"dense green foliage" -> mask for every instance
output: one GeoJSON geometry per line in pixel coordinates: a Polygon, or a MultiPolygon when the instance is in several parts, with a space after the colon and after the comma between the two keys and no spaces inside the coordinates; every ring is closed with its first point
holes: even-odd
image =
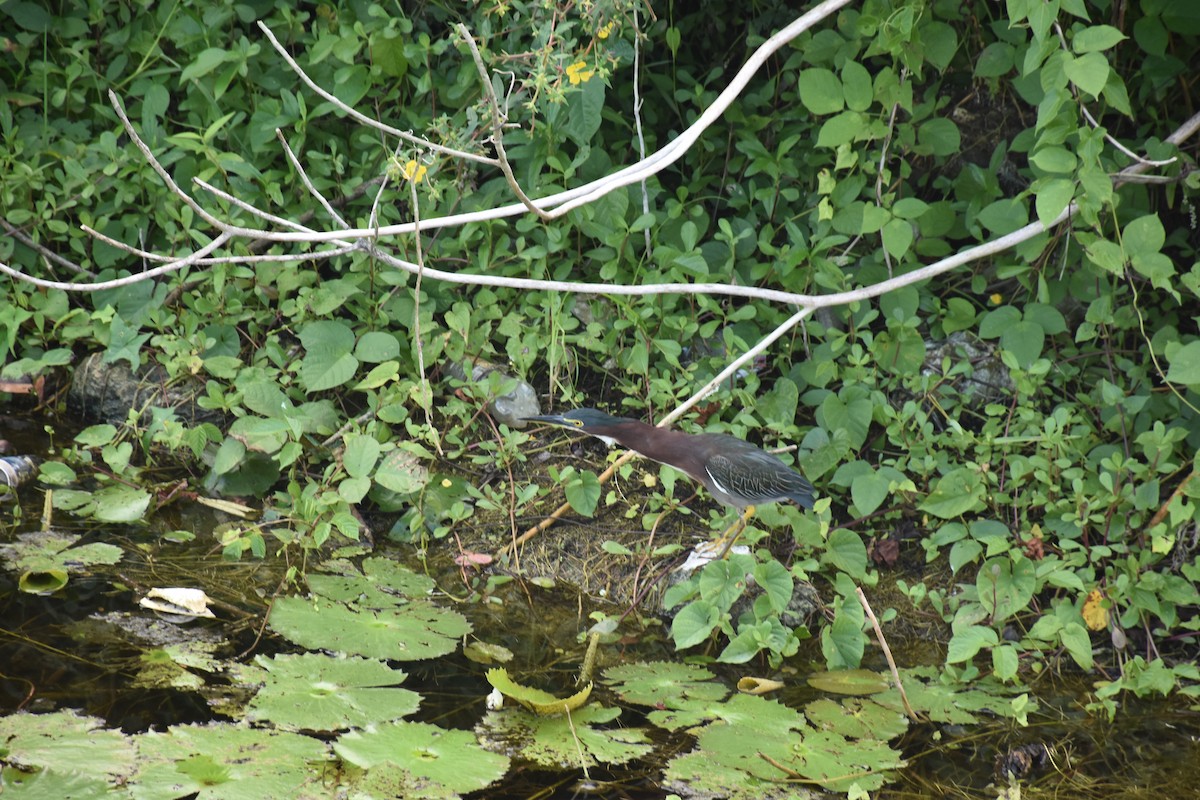
{"type": "MultiPolygon", "coordinates": [[[[955,587],[907,581],[908,595],[952,626],[945,669],[969,680],[983,670],[1009,681],[1064,654],[1090,670],[1095,648],[1128,637],[1131,649],[1102,651],[1117,679],[1096,697],[1110,709],[1119,690],[1156,691],[1199,678],[1194,667],[1158,656],[1168,637],[1194,638],[1199,508],[1200,384],[1195,146],[1165,143],[1194,102],[1200,16],[1191,0],[1122,5],[1096,0],[863,1],[842,10],[773,56],[723,117],[675,165],[647,182],[649,214],[635,185],[548,223],[531,216],[431,230],[422,240],[425,265],[451,272],[627,284],[690,282],[734,283],[819,295],[865,287],[1078,206],[1074,219],[996,255],[871,300],[825,309],[770,348],[765,365],[716,393],[706,426],[772,445],[799,442],[798,461],[828,501],[812,513],[764,508],[764,526],[790,527],[799,550],[781,563],[765,551],[708,567],[670,597],[686,606],[673,631],[682,646],[727,635],[726,661],[794,653],[798,634],[780,620],[796,579],[820,584],[835,615],[819,634],[830,666],[856,665],[867,643],[854,586],[877,581],[867,544],[915,527],[930,561],[950,564],[955,587]],[[1132,162],[1104,134],[1146,158],[1173,161],[1150,170],[1165,182],[1114,186],[1112,176],[1132,162]],[[730,612],[749,572],[766,590],[749,612],[730,612]],[[1093,590],[1112,615],[1088,629],[1084,606],[1093,590]]],[[[659,416],[795,311],[766,301],[683,294],[598,299],[538,290],[469,287],[413,276],[360,250],[332,261],[248,262],[252,253],[306,252],[293,245],[236,243],[231,262],[105,291],[74,294],[11,281],[0,299],[4,378],[47,372],[88,351],[203,382],[201,406],[228,419],[228,427],[135,413],[117,438],[140,448],[132,459],[111,436],[92,449],[132,472],[166,450],[193,454],[213,491],[263,497],[280,524],[232,532],[227,551],[265,553],[268,540],[314,547],[336,533],[358,536],[355,505],[403,512],[397,537],[441,536],[479,508],[523,514],[557,487],[510,481],[474,486],[473,469],[521,465],[525,434],[486,425],[481,404],[508,389],[502,377],[461,387],[423,380],[448,362],[484,358],[530,380],[561,406],[600,402],[630,416],[659,416]]],[[[188,254],[216,234],[166,189],[124,133],[105,93],[116,92],[142,137],[185,189],[199,177],[260,208],[320,230],[337,228],[302,185],[275,139],[276,128],[351,227],[369,227],[379,176],[393,180],[377,211],[379,224],[410,221],[413,176],[422,220],[514,202],[501,174],[391,140],[350,121],[303,85],[252,24],[261,18],[318,84],[368,114],[445,145],[490,155],[488,111],[469,49],[453,29],[460,5],[322,4],[300,12],[272,2],[5,4],[0,205],[5,223],[104,280],[148,266],[79,230],[81,224],[155,254],[188,254]]],[[[518,182],[535,198],[598,178],[637,159],[633,82],[639,81],[646,152],[663,147],[707,107],[758,44],[793,17],[785,2],[641,9],[640,74],[634,74],[635,9],[626,1],[573,4],[484,3],[463,19],[480,44],[509,119],[505,142],[518,182]]],[[[42,278],[69,274],[12,236],[0,237],[0,261],[42,278]]],[[[199,193],[204,204],[252,227],[257,218],[199,193]]],[[[399,258],[418,260],[411,236],[385,242],[399,258]]]]}

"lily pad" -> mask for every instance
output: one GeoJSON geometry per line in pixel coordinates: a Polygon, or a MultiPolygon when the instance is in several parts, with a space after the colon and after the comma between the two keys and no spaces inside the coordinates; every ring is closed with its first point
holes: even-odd
{"type": "MultiPolygon", "coordinates": [[[[977,712],[987,712],[987,716],[1014,717],[1012,701],[1022,691],[987,680],[977,680],[968,685],[949,685],[941,683],[932,668],[922,667],[901,671],[901,680],[910,704],[916,712],[934,722],[965,725],[980,722],[977,712]]],[[[903,711],[903,704],[897,688],[872,697],[877,703],[893,710],[903,711]]],[[[1035,701],[1029,700],[1021,706],[1025,713],[1032,713],[1038,707],[1035,701]]]]}
{"type": "Polygon", "coordinates": [[[75,772],[66,772],[47,770],[31,773],[21,772],[13,768],[0,769],[0,794],[8,800],[42,800],[46,798],[70,798],[70,800],[87,800],[109,798],[116,796],[109,784],[102,780],[75,772]]]}
{"type": "MultiPolygon", "coordinates": [[[[0,742],[4,743],[3,759],[6,764],[27,771],[41,770],[45,772],[79,776],[91,784],[99,781],[122,785],[133,771],[134,745],[130,739],[119,731],[105,729],[103,720],[79,715],[70,710],[46,714],[33,714],[19,712],[0,718],[0,742]]],[[[66,778],[49,779],[44,779],[48,785],[70,780],[66,778]]]]}
{"type": "Polygon", "coordinates": [[[818,730],[809,726],[800,714],[777,703],[757,696],[735,695],[717,711],[721,718],[697,731],[697,750],[670,762],[665,774],[669,786],[688,785],[694,790],[707,791],[713,788],[703,785],[707,777],[730,769],[746,773],[750,784],[795,780],[814,783],[838,792],[870,791],[881,787],[891,776],[889,771],[905,766],[900,754],[878,739],[851,739],[826,730],[818,730]]]}
{"type": "Polygon", "coordinates": [[[604,679],[610,684],[610,688],[627,702],[655,707],[683,708],[694,702],[709,703],[723,699],[728,693],[728,688],[714,680],[714,674],[704,668],[692,665],[666,662],[650,662],[617,666],[604,671],[604,679]]]}
{"type": "Polygon", "coordinates": [[[617,719],[621,709],[604,707],[594,703],[564,715],[549,717],[514,709],[489,712],[479,726],[486,732],[490,747],[550,768],[585,768],[601,764],[621,764],[648,754],[652,749],[643,728],[611,727],[598,727],[617,719]]]}
{"type": "Polygon", "coordinates": [[[864,669],[850,669],[816,673],[808,678],[809,686],[828,693],[847,695],[868,695],[886,691],[891,685],[890,679],[879,673],[864,669]]]}
{"type": "Polygon", "coordinates": [[[249,722],[269,722],[286,730],[335,731],[398,719],[417,711],[421,696],[407,689],[391,688],[406,678],[406,673],[391,668],[382,661],[357,657],[342,658],[314,653],[297,655],[278,655],[272,658],[256,657],[254,666],[241,666],[236,669],[239,678],[246,682],[264,684],[250,704],[247,716],[249,722]]]}
{"type": "Polygon", "coordinates": [[[171,688],[198,691],[207,684],[204,678],[194,673],[193,668],[214,673],[221,668],[222,662],[214,657],[213,653],[220,645],[215,642],[191,641],[152,649],[143,653],[140,659],[141,665],[133,686],[149,688],[171,688]]]}
{"type": "Polygon", "coordinates": [[[435,582],[427,576],[417,573],[390,559],[376,557],[365,559],[362,563],[362,573],[350,572],[338,575],[310,573],[307,577],[309,588],[316,593],[328,598],[348,602],[362,608],[389,608],[402,604],[408,599],[427,597],[434,590],[435,582]]]}
{"type": "Polygon", "coordinates": [[[804,712],[810,723],[819,728],[832,731],[847,738],[876,738],[889,740],[903,734],[908,729],[908,719],[903,712],[883,706],[869,699],[850,698],[840,702],[827,698],[822,698],[806,705],[804,712]]]}
{"type": "Polygon", "coordinates": [[[326,796],[328,792],[319,763],[329,759],[328,747],[316,739],[293,733],[254,729],[241,724],[173,725],[166,733],[150,732],[138,736],[140,769],[133,782],[133,796],[139,800],[172,800],[193,796],[199,800],[259,800],[269,797],[282,798],[326,796]]]}
{"type": "Polygon", "coordinates": [[[479,745],[474,734],[467,731],[445,729],[426,723],[400,721],[375,726],[368,730],[352,731],[342,735],[333,745],[334,751],[343,759],[363,769],[371,770],[386,763],[399,766],[417,778],[431,781],[440,786],[444,791],[429,791],[432,795],[444,794],[446,790],[457,793],[464,793],[483,789],[504,775],[509,768],[509,759],[502,755],[487,751],[479,745]]]}
{"type": "Polygon", "coordinates": [[[82,537],[53,531],[43,531],[21,534],[15,542],[0,546],[0,556],[23,572],[20,581],[22,590],[33,593],[44,594],[55,591],[65,585],[68,572],[81,572],[85,567],[101,564],[115,564],[123,557],[123,551],[117,546],[100,542],[95,542],[75,547],[82,537]]]}
{"type": "Polygon", "coordinates": [[[376,658],[406,661],[437,657],[454,651],[460,639],[471,631],[471,624],[459,613],[424,602],[413,602],[403,606],[378,610],[358,611],[328,600],[285,597],[276,601],[270,616],[270,626],[292,642],[308,649],[321,649],[376,658]]]}

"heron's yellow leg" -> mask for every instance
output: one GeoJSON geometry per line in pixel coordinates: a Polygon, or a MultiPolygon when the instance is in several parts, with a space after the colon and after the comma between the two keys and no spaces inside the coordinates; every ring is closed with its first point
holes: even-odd
{"type": "Polygon", "coordinates": [[[720,536],[713,544],[721,547],[718,558],[723,559],[727,557],[731,549],[744,530],[750,519],[754,514],[756,509],[754,505],[748,505],[735,523],[720,536]]]}

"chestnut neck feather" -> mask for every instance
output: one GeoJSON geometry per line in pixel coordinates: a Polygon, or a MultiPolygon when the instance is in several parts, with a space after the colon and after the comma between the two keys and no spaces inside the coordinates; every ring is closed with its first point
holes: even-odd
{"type": "Polygon", "coordinates": [[[699,439],[680,431],[657,427],[635,420],[626,420],[619,426],[596,428],[593,432],[616,440],[621,446],[635,451],[645,457],[677,468],[703,484],[708,478],[704,466],[706,453],[699,439]]]}

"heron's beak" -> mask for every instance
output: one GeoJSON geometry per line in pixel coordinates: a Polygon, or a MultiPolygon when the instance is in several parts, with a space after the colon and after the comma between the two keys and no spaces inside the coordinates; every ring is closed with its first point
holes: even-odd
{"type": "Polygon", "coordinates": [[[521,418],[525,422],[540,422],[560,427],[571,428],[577,428],[574,424],[569,421],[562,415],[543,415],[521,418]]]}

